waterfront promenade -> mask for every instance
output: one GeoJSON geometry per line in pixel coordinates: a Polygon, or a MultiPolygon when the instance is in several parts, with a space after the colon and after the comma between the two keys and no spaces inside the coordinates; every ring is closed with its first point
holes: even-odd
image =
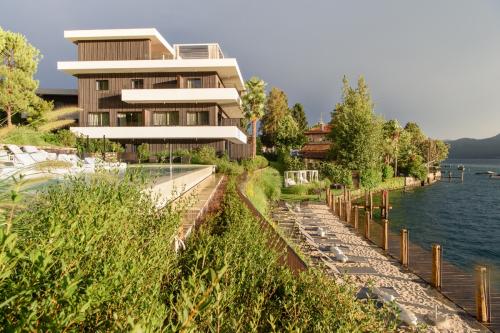
{"type": "Polygon", "coordinates": [[[273,214],[273,218],[292,241],[298,245],[304,253],[308,255],[314,265],[323,269],[336,278],[341,280],[350,279],[357,284],[360,290],[365,287],[374,287],[395,298],[396,302],[410,313],[415,315],[419,326],[430,332],[479,332],[488,330],[467,313],[444,297],[418,276],[402,268],[397,260],[388,256],[376,245],[364,239],[349,225],[343,222],[329,210],[326,205],[319,203],[307,205],[303,203],[299,210],[288,207],[278,207],[273,214]],[[345,263],[335,260],[333,255],[328,253],[328,247],[340,247],[348,259],[345,263]],[[297,230],[297,222],[302,230],[306,235],[297,230]],[[317,228],[321,228],[321,233],[317,233],[317,228]]]}

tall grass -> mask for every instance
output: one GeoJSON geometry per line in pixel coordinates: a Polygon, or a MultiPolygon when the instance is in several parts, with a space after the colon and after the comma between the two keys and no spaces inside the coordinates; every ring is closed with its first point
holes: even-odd
{"type": "Polygon", "coordinates": [[[280,198],[281,190],[281,177],[278,171],[273,168],[269,167],[259,171],[256,171],[249,175],[245,190],[247,196],[254,205],[265,217],[269,212],[273,204],[280,198]]]}
{"type": "Polygon", "coordinates": [[[27,209],[14,219],[10,233],[4,228],[0,229],[0,298],[3,302],[0,306],[0,326],[7,330],[54,331],[72,330],[79,331],[92,330],[129,330],[138,325],[151,330],[156,330],[162,327],[167,307],[165,295],[163,291],[164,279],[174,268],[174,255],[171,244],[179,223],[179,213],[170,209],[156,210],[154,200],[143,192],[144,182],[138,176],[130,175],[122,179],[110,174],[100,174],[88,179],[80,177],[71,179],[57,186],[52,186],[44,193],[39,195],[30,202],[27,209]]]}
{"type": "Polygon", "coordinates": [[[222,211],[206,224],[204,228],[189,243],[187,249],[179,259],[177,279],[182,282],[178,284],[169,283],[170,304],[175,311],[170,312],[167,322],[171,325],[170,329],[175,330],[181,327],[189,331],[234,332],[308,331],[313,332],[389,332],[395,329],[389,308],[377,310],[373,304],[358,302],[354,296],[354,286],[348,283],[338,284],[332,279],[313,269],[295,276],[287,269],[277,264],[279,254],[268,247],[269,243],[268,235],[260,228],[259,223],[239,200],[234,183],[229,186],[222,203],[222,211]]]}

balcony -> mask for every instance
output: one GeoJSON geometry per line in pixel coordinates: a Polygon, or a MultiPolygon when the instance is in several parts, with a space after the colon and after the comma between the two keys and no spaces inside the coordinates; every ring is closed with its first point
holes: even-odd
{"type": "Polygon", "coordinates": [[[238,144],[247,144],[247,136],[236,126],[154,126],[132,127],[116,127],[104,126],[102,127],[72,127],[71,130],[75,134],[91,138],[103,138],[104,136],[109,139],[121,140],[136,139],[186,140],[206,139],[225,140],[238,144]]]}
{"type": "Polygon", "coordinates": [[[122,101],[132,104],[157,103],[217,103],[230,118],[242,118],[241,100],[237,90],[234,88],[194,88],[192,89],[126,89],[122,90],[122,101]]]}

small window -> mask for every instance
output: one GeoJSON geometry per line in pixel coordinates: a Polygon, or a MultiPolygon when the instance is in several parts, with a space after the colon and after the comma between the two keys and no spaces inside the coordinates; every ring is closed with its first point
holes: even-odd
{"type": "Polygon", "coordinates": [[[200,112],[188,112],[187,115],[187,125],[195,126],[198,125],[198,126],[203,125],[209,125],[209,112],[207,111],[202,111],[200,112]]]}
{"type": "Polygon", "coordinates": [[[142,79],[132,79],[131,81],[131,85],[132,89],[144,89],[144,80],[142,79]]]}
{"type": "Polygon", "coordinates": [[[99,91],[105,91],[109,90],[109,80],[96,80],[96,90],[99,91]]]}
{"type": "Polygon", "coordinates": [[[179,112],[177,111],[171,111],[167,112],[154,112],[153,115],[153,126],[172,126],[179,125],[179,112]]]}
{"type": "Polygon", "coordinates": [[[93,112],[88,114],[88,126],[109,126],[109,113],[105,112],[93,112]]]}
{"type": "Polygon", "coordinates": [[[201,78],[191,78],[187,79],[187,88],[202,88],[202,82],[201,78]]]}
{"type": "Polygon", "coordinates": [[[117,126],[142,126],[142,113],[140,112],[129,112],[125,113],[117,113],[117,126]]]}

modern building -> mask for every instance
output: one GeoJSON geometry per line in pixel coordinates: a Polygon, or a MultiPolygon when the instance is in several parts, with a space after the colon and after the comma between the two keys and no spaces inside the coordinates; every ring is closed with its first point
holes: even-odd
{"type": "Polygon", "coordinates": [[[134,155],[138,146],[143,143],[148,143],[152,154],[163,151],[196,148],[206,144],[212,146],[220,153],[226,153],[233,159],[246,158],[251,152],[244,130],[239,126],[242,117],[241,96],[244,90],[244,82],[236,59],[226,57],[217,43],[199,44],[169,44],[154,28],[142,29],[76,30],[64,32],[64,37],[77,46],[77,60],[58,62],[58,69],[78,78],[78,103],[81,110],[79,127],[71,127],[72,131],[84,137],[95,138],[105,138],[122,143],[129,157],[134,155]]]}
{"type": "Polygon", "coordinates": [[[324,160],[325,160],[331,147],[331,143],[328,137],[328,135],[332,130],[331,126],[320,121],[318,125],[314,126],[304,133],[308,141],[302,148],[299,153],[304,159],[307,165],[308,164],[324,160]]]}

